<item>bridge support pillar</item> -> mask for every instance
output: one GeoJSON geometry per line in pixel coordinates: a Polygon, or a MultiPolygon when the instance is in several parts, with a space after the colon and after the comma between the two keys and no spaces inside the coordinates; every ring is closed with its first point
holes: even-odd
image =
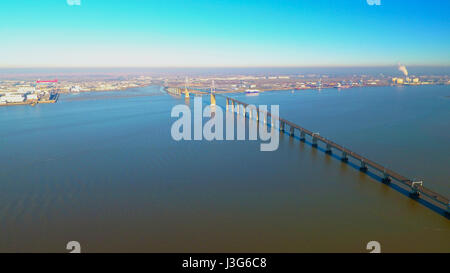
{"type": "Polygon", "coordinates": [[[391,178],[389,176],[384,169],[383,174],[382,182],[384,182],[382,183],[389,184],[391,182],[391,178]]]}
{"type": "Polygon", "coordinates": [[[348,162],[348,157],[347,152],[344,151],[342,152],[341,161],[346,162],[348,162]]]}
{"type": "Polygon", "coordinates": [[[416,182],[412,182],[410,192],[410,194],[409,194],[411,198],[416,199],[420,197],[420,187],[424,186],[422,181],[414,181],[416,182]]]}
{"type": "Polygon", "coordinates": [[[294,132],[295,128],[291,126],[290,129],[290,136],[293,137],[295,132],[295,130],[294,132]]]}
{"type": "Polygon", "coordinates": [[[216,99],[214,94],[212,92],[211,95],[211,101],[210,105],[213,106],[217,105],[216,104],[216,99]]]}
{"type": "Polygon", "coordinates": [[[280,124],[280,128],[279,128],[281,132],[284,132],[285,130],[285,123],[281,121],[280,124]]]}
{"type": "Polygon", "coordinates": [[[186,87],[185,92],[185,98],[188,99],[190,98],[190,95],[188,90],[186,87]]]}
{"type": "Polygon", "coordinates": [[[229,109],[229,100],[230,99],[226,98],[226,111],[230,110],[229,109]]]}
{"type": "Polygon", "coordinates": [[[317,148],[318,147],[317,140],[317,135],[318,135],[317,133],[313,133],[312,136],[312,146],[317,148]]]}
{"type": "Polygon", "coordinates": [[[450,201],[447,205],[447,209],[446,214],[449,218],[450,216],[450,201]]]}
{"type": "Polygon", "coordinates": [[[326,145],[326,151],[324,151],[328,154],[332,154],[331,146],[328,142],[326,145]]]}
{"type": "Polygon", "coordinates": [[[300,141],[303,141],[303,143],[306,139],[306,135],[304,131],[301,131],[300,134],[300,141]]]}
{"type": "Polygon", "coordinates": [[[236,113],[239,114],[240,108],[240,107],[239,103],[236,102],[235,106],[236,104],[236,113]]]}
{"type": "Polygon", "coordinates": [[[364,160],[361,161],[360,171],[365,172],[368,170],[366,163],[365,164],[364,160]]]}

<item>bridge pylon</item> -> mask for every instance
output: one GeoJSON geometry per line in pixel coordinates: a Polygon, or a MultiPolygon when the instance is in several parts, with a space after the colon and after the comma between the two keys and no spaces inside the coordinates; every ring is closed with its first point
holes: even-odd
{"type": "Polygon", "coordinates": [[[326,148],[325,153],[330,154],[332,154],[331,146],[328,142],[326,145],[326,148]]]}
{"type": "Polygon", "coordinates": [[[361,160],[360,171],[365,172],[368,170],[366,162],[363,160],[361,160]]]}
{"type": "Polygon", "coordinates": [[[410,183],[412,184],[411,185],[410,194],[409,194],[411,198],[416,199],[420,197],[420,187],[423,187],[423,181],[414,181],[410,183]]]}
{"type": "MultiPolygon", "coordinates": [[[[290,127],[290,133],[289,134],[292,138],[294,136],[295,132],[295,128],[291,126],[290,127]]],[[[283,130],[284,132],[284,127],[283,130]]]]}
{"type": "Polygon", "coordinates": [[[313,147],[317,148],[318,146],[317,140],[317,136],[319,136],[319,133],[313,133],[312,136],[312,147],[313,147]]]}
{"type": "Polygon", "coordinates": [[[300,136],[300,141],[305,142],[306,138],[306,135],[304,131],[302,130],[301,129],[300,136]]]}
{"type": "Polygon", "coordinates": [[[385,168],[383,171],[383,175],[382,182],[386,184],[388,184],[392,181],[391,180],[388,174],[387,175],[385,168]]]}
{"type": "Polygon", "coordinates": [[[217,105],[216,104],[216,102],[215,91],[214,80],[212,80],[211,93],[211,101],[210,105],[213,106],[217,105]]]}
{"type": "Polygon", "coordinates": [[[189,83],[188,77],[186,77],[185,82],[185,89],[184,94],[185,92],[185,98],[188,99],[190,98],[188,87],[189,83]]]}

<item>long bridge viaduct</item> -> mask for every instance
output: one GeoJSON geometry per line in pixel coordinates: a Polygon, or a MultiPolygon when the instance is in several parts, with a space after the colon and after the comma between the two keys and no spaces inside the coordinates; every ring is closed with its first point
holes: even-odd
{"type": "Polygon", "coordinates": [[[450,217],[450,200],[442,195],[427,188],[423,185],[423,181],[416,181],[408,178],[352,151],[320,135],[319,133],[310,131],[292,122],[272,114],[259,108],[226,96],[215,93],[214,84],[211,90],[205,89],[179,88],[173,88],[173,94],[180,95],[184,94],[187,100],[190,93],[210,94],[210,105],[216,105],[216,96],[221,96],[225,98],[226,102],[226,111],[230,110],[249,119],[254,119],[265,125],[279,130],[284,133],[288,133],[291,137],[295,137],[297,131],[299,136],[300,141],[305,142],[307,137],[311,137],[311,142],[313,147],[317,148],[320,143],[324,145],[326,154],[331,154],[337,152],[341,154],[340,158],[343,162],[347,162],[352,159],[359,163],[359,170],[366,173],[369,169],[379,174],[383,183],[388,184],[394,181],[402,187],[408,189],[410,197],[417,200],[421,199],[438,208],[448,217],[450,217]],[[279,128],[275,128],[275,120],[278,120],[279,128]]]}

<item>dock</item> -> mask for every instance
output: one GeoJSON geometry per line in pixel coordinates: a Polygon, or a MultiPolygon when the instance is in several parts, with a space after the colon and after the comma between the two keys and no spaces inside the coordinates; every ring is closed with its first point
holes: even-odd
{"type": "Polygon", "coordinates": [[[58,101],[59,97],[59,93],[53,93],[55,94],[51,94],[48,100],[28,100],[21,102],[13,102],[0,104],[0,106],[12,106],[29,105],[34,106],[37,104],[42,104],[55,103],[58,101]]]}

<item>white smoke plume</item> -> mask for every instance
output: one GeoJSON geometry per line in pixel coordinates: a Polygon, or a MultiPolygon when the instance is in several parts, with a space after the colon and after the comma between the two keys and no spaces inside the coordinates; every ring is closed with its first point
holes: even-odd
{"type": "Polygon", "coordinates": [[[406,76],[408,76],[408,71],[405,65],[401,65],[399,62],[398,66],[398,70],[402,72],[404,72],[402,73],[406,76]]]}

